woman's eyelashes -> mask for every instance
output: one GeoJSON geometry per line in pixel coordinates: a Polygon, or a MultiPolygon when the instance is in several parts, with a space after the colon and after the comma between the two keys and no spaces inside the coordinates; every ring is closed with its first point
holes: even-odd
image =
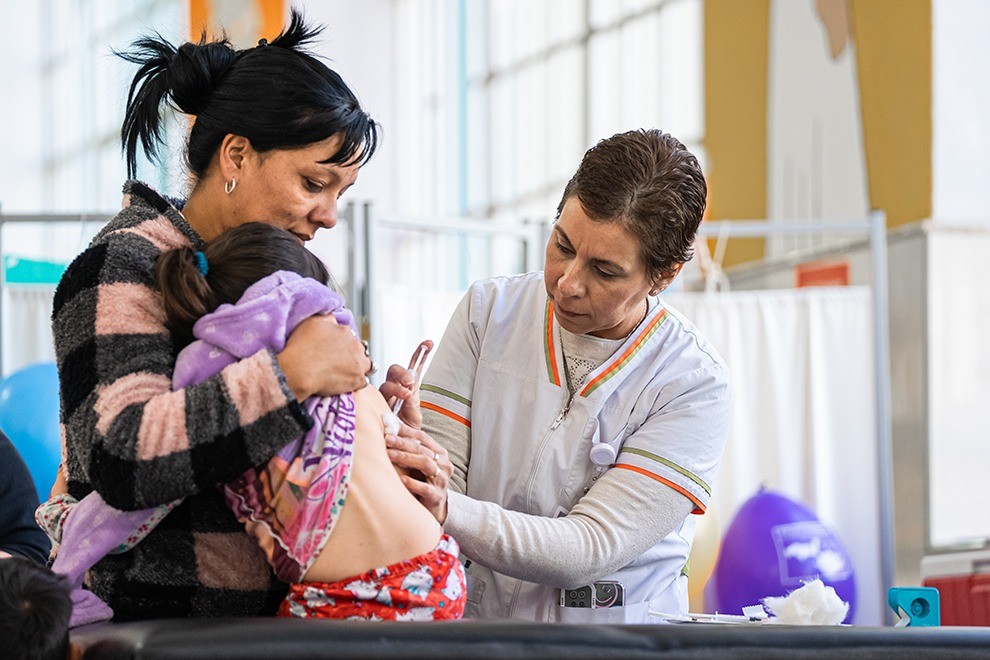
{"type": "MultiPolygon", "coordinates": [[[[603,280],[613,280],[622,276],[618,273],[615,273],[605,270],[600,267],[596,267],[592,270],[596,276],[603,280]]],[[[574,255],[574,251],[571,246],[558,240],[556,243],[557,250],[564,256],[570,256],[574,255]]]]}
{"type": "Polygon", "coordinates": [[[325,186],[323,184],[308,178],[304,178],[304,184],[307,190],[312,193],[319,193],[323,191],[325,186]]]}

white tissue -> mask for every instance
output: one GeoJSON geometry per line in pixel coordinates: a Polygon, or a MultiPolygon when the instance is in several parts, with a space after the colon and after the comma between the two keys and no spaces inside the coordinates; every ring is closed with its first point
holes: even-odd
{"type": "Polygon", "coordinates": [[[840,599],[832,587],[824,585],[820,579],[814,579],[784,597],[766,597],[762,602],[774,616],[770,621],[778,623],[804,625],[838,625],[843,621],[850,606],[840,599]]]}
{"type": "Polygon", "coordinates": [[[393,412],[382,413],[382,419],[384,426],[385,434],[397,435],[400,429],[400,420],[393,412]]]}

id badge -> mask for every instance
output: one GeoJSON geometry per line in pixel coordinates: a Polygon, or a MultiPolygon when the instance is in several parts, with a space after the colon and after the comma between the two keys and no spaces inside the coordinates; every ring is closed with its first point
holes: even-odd
{"type": "Polygon", "coordinates": [[[592,585],[560,590],[560,607],[602,609],[616,607],[622,607],[624,603],[624,587],[619,581],[599,581],[592,585]]]}

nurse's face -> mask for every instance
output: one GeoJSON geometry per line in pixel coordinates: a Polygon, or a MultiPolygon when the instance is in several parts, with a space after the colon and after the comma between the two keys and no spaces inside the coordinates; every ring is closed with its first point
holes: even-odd
{"type": "Polygon", "coordinates": [[[555,316],[561,326],[571,332],[610,339],[624,338],[640,323],[645,313],[645,299],[652,286],[640,253],[639,241],[617,222],[591,220],[584,211],[577,197],[572,197],[566,201],[546,247],[545,283],[548,295],[553,300],[555,316]]]}

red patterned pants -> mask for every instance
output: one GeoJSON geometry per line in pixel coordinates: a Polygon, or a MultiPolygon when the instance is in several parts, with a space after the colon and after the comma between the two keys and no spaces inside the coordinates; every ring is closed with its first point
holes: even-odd
{"type": "Polygon", "coordinates": [[[333,583],[306,582],[292,585],[278,612],[278,617],[385,620],[433,620],[458,619],[462,617],[466,598],[466,586],[464,569],[458,558],[459,549],[456,542],[445,533],[435,549],[423,555],[333,583]]]}

